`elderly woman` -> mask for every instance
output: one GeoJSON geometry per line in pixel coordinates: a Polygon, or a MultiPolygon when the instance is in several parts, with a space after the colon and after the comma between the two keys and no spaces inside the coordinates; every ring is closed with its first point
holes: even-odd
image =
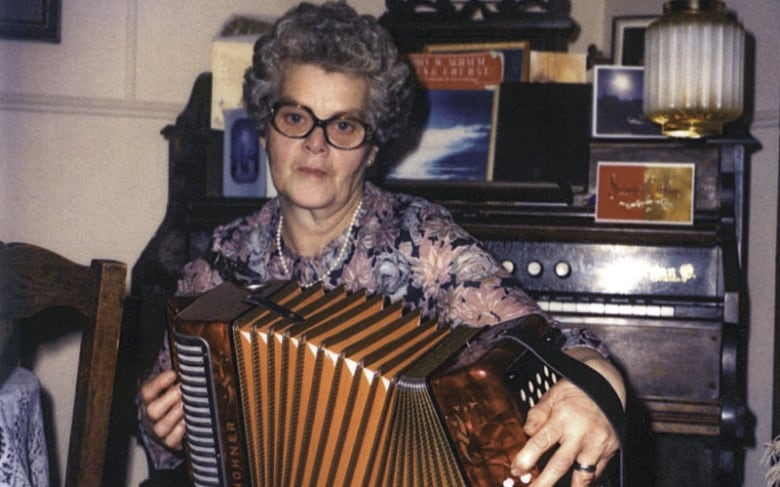
{"type": "MultiPolygon", "coordinates": [[[[305,286],[320,282],[328,289],[341,285],[380,294],[455,326],[493,324],[541,311],[475,239],[454,223],[447,210],[419,198],[390,193],[366,181],[366,171],[375,161],[379,151],[402,133],[410,113],[414,90],[409,68],[399,55],[388,33],[371,17],[361,16],[342,2],[319,5],[301,4],[279,19],[272,33],[256,42],[253,66],[247,71],[244,91],[247,109],[256,121],[278,195],[254,214],[215,229],[211,260],[195,260],[186,266],[178,286],[181,292],[203,292],[226,280],[248,283],[274,279],[293,280],[305,286]]],[[[581,390],[564,380],[558,382],[528,414],[525,428],[531,439],[514,459],[513,470],[518,476],[530,471],[549,448],[559,445],[534,485],[551,486],[573,466],[572,485],[587,485],[602,472],[618,447],[618,440],[604,414],[581,390]]],[[[181,461],[178,456],[184,433],[181,399],[174,373],[170,369],[167,349],[162,350],[156,373],[142,385],[139,396],[145,443],[156,468],[173,468],[181,461]]],[[[603,375],[623,400],[625,393],[621,377],[607,359],[599,341],[583,330],[562,330],[567,338],[565,350],[603,375]]]]}

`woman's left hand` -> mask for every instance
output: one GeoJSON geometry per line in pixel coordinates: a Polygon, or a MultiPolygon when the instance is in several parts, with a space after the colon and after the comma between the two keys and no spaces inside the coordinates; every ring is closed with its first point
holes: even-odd
{"type": "MultiPolygon", "coordinates": [[[[583,391],[566,379],[557,382],[528,413],[524,429],[531,438],[513,460],[513,474],[520,476],[532,470],[538,463],[542,455],[558,443],[559,447],[549,460],[533,483],[534,487],[545,487],[552,486],[571,469],[575,462],[584,467],[573,471],[571,486],[576,487],[589,485],[603,473],[609,461],[620,448],[619,440],[608,419],[594,401],[583,391]]],[[[602,374],[616,390],[621,401],[625,404],[625,394],[622,379],[608,361],[600,356],[596,357],[587,352],[572,353],[602,374]]]]}

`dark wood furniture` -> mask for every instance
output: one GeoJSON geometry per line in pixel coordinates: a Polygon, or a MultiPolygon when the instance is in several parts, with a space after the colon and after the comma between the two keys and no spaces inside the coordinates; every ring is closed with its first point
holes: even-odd
{"type": "Polygon", "coordinates": [[[498,2],[475,0],[458,3],[445,0],[388,0],[386,4],[387,10],[380,18],[380,22],[391,32],[401,50],[405,52],[420,51],[424,45],[440,43],[460,43],[522,40],[528,41],[533,49],[548,51],[565,51],[578,30],[578,26],[568,15],[570,7],[568,0],[506,0],[498,2]]]}
{"type": "MultiPolygon", "coordinates": [[[[86,266],[77,264],[51,251],[28,244],[0,242],[0,319],[17,324],[21,336],[22,364],[28,363],[35,358],[29,355],[39,341],[58,336],[69,330],[80,328],[82,335],[64,486],[72,487],[103,486],[103,470],[107,452],[107,444],[125,293],[126,265],[119,262],[99,259],[86,266]]],[[[56,448],[52,442],[48,449],[56,448]]]]}
{"type": "MultiPolygon", "coordinates": [[[[629,389],[626,485],[692,486],[741,485],[743,444],[751,436],[749,414],[745,406],[745,339],[748,328],[744,271],[744,244],[749,156],[753,141],[742,127],[734,127],[725,137],[704,141],[644,140],[592,140],[589,134],[588,86],[570,87],[520,84],[502,91],[538,104],[535,113],[558,114],[512,126],[521,147],[510,146],[494,164],[521,167],[502,181],[489,183],[377,182],[391,189],[418,194],[448,207],[459,224],[484,242],[541,305],[564,324],[590,328],[604,338],[625,375],[629,389]],[[641,162],[695,162],[696,169],[694,216],[691,225],[629,224],[594,221],[595,164],[600,161],[641,162]],[[619,262],[624,280],[598,278],[619,262]],[[695,278],[680,273],[693,267],[695,278]],[[567,117],[564,131],[557,115],[567,117]],[[561,95],[573,103],[560,105],[561,95]],[[549,136],[549,142],[539,144],[539,138],[549,136]]],[[[174,292],[179,269],[189,260],[206,252],[213,227],[256,210],[265,200],[221,197],[223,132],[210,129],[210,74],[197,78],[188,104],[175,123],[162,129],[169,144],[169,200],[165,219],[133,269],[132,294],[136,303],[158,303],[141,307],[141,337],[151,358],[164,330],[161,300],[174,292]]],[[[564,50],[577,27],[567,16],[568,1],[465,2],[457,8],[447,1],[409,1],[388,1],[388,12],[381,18],[404,51],[418,50],[422,43],[529,40],[533,49],[564,50]],[[511,15],[492,13],[499,6],[511,15]]],[[[525,115],[503,111],[505,121],[525,115]]]]}

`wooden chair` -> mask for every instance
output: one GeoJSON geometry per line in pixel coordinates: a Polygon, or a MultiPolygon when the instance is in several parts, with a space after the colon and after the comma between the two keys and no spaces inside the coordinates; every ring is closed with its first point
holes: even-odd
{"type": "Polygon", "coordinates": [[[22,340],[46,335],[35,328],[38,318],[49,313],[78,312],[79,320],[83,325],[72,421],[66,469],[66,486],[90,487],[102,484],[119,343],[127,267],[121,262],[94,259],[89,266],[76,264],[53,252],[29,244],[0,242],[0,318],[13,321],[24,327],[22,340]]]}

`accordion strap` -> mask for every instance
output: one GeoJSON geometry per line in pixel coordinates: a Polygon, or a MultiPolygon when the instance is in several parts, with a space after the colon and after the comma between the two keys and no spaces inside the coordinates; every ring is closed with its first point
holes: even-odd
{"type": "Polygon", "coordinates": [[[599,407],[606,416],[618,437],[621,447],[619,452],[618,479],[619,485],[623,485],[625,465],[624,458],[626,419],[622,405],[615,391],[603,376],[587,365],[571,357],[560,350],[559,340],[560,330],[551,327],[542,337],[520,326],[506,331],[505,338],[516,341],[525,347],[538,358],[561,376],[564,377],[584,391],[599,407]]]}

